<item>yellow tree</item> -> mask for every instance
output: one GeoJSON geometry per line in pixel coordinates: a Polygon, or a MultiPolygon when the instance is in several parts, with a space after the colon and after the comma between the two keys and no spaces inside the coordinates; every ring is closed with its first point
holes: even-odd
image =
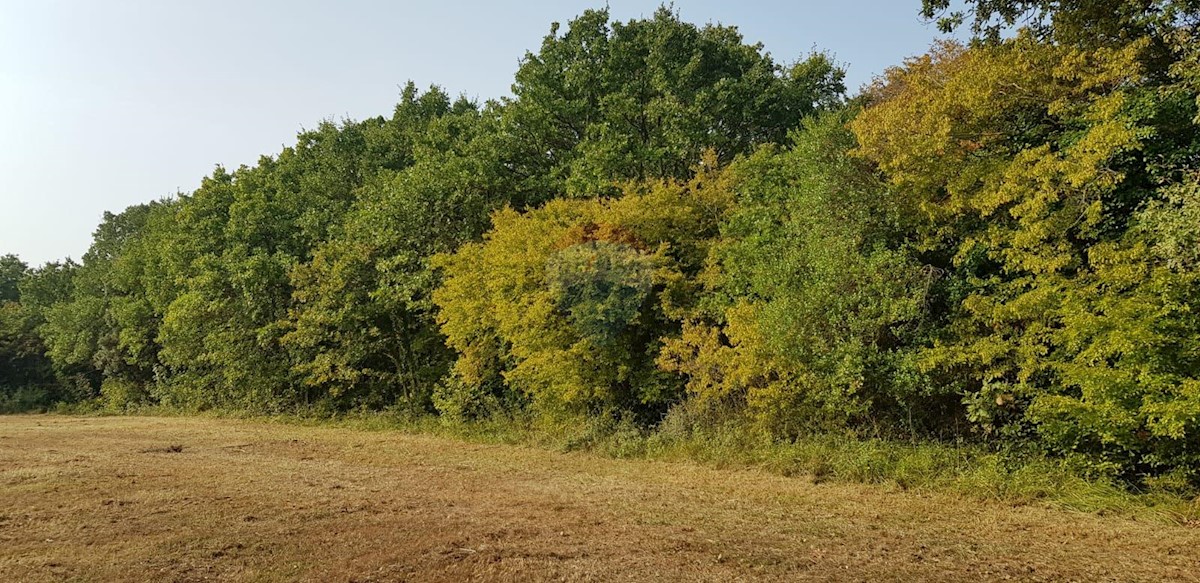
{"type": "MultiPolygon", "coordinates": [[[[493,228],[480,243],[466,244],[455,253],[434,259],[444,274],[444,282],[434,295],[443,332],[459,355],[452,378],[437,394],[441,410],[468,414],[484,399],[510,392],[532,399],[540,412],[553,414],[618,410],[653,417],[681,395],[681,380],[657,368],[655,360],[664,338],[678,333],[678,317],[694,295],[691,291],[712,239],[732,199],[714,172],[701,172],[688,183],[660,182],[625,185],[626,195],[618,199],[552,201],[525,214],[509,209],[493,214],[493,228]]],[[[708,157],[707,166],[716,167],[715,158],[708,157]]]]}
{"type": "Polygon", "coordinates": [[[1031,423],[1055,448],[1099,454],[1104,467],[1129,472],[1168,469],[1186,464],[1188,444],[1197,442],[1196,357],[1188,355],[1196,339],[1186,270],[1159,270],[1155,235],[1141,209],[1164,196],[1160,185],[1179,181],[1179,169],[1200,150],[1194,124],[1194,96],[1164,88],[1153,65],[1150,36],[1096,47],[1049,42],[1024,32],[1009,40],[967,48],[950,43],[892,70],[868,94],[870,105],[851,125],[860,142],[857,154],[877,165],[898,194],[917,203],[923,218],[917,239],[924,260],[947,270],[950,316],[945,330],[924,353],[923,364],[963,393],[973,420],[986,431],[1004,429],[1018,434],[1031,423]]]}

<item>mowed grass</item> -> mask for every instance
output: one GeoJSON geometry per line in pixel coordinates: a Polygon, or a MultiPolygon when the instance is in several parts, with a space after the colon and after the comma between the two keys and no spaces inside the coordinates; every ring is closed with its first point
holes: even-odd
{"type": "Polygon", "coordinates": [[[653,581],[814,580],[927,581],[998,580],[1157,581],[1200,580],[1200,529],[1184,525],[1002,503],[951,492],[903,490],[892,485],[821,482],[755,470],[720,469],[692,463],[613,459],[588,453],[567,453],[509,445],[473,443],[437,436],[208,418],[0,416],[0,581],[490,581],[653,581]]]}

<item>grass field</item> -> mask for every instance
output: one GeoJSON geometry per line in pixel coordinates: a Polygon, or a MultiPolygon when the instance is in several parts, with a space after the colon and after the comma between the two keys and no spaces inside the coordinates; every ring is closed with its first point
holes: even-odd
{"type": "Polygon", "coordinates": [[[893,487],[813,482],[747,470],[720,470],[683,463],[618,460],[511,446],[470,444],[446,438],[230,420],[191,418],[17,416],[0,418],[0,581],[381,581],[550,580],[554,581],[915,580],[1151,581],[1200,580],[1200,528],[981,501],[952,495],[902,491],[893,487]]]}

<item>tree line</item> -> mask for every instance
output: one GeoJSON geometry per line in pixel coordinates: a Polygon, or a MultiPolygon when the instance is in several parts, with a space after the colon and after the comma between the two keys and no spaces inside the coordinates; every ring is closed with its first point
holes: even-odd
{"type": "Polygon", "coordinates": [[[0,259],[0,406],[10,411],[92,400],[117,408],[154,404],[188,410],[400,410],[464,420],[522,414],[551,419],[616,416],[651,428],[673,414],[701,423],[735,423],[781,439],[828,431],[924,439],[969,439],[1081,459],[1095,472],[1128,480],[1200,485],[1200,4],[1194,0],[972,0],[958,13],[944,0],[924,0],[921,11],[947,31],[966,26],[975,37],[970,43],[943,42],[889,70],[857,95],[847,96],[842,69],[825,53],[782,64],[727,25],[691,25],[664,7],[648,18],[620,22],[595,9],[550,32],[521,62],[510,97],[479,103],[408,85],[390,117],[322,124],[277,154],[232,171],[219,167],[193,192],[106,214],[83,258],[30,267],[11,254],[0,259]]]}

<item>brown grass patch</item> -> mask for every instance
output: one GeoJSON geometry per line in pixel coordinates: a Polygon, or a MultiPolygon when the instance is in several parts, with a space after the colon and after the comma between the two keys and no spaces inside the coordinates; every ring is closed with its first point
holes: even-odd
{"type": "Polygon", "coordinates": [[[815,483],[752,471],[723,471],[686,464],[616,460],[508,446],[476,445],[434,437],[221,420],[177,418],[82,418],[29,416],[0,418],[0,581],[405,581],[522,580],[611,581],[856,580],[889,581],[1035,580],[1126,581],[1196,580],[1200,572],[1200,529],[1018,506],[875,486],[815,483]],[[151,455],[183,442],[182,455],[151,455]]]}

